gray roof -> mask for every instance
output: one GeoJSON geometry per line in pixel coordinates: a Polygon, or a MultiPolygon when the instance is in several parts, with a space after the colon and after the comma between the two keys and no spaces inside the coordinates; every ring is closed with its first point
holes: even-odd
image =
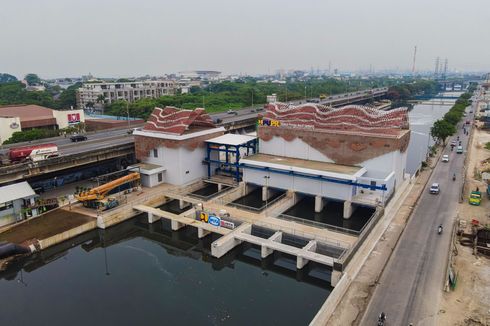
{"type": "Polygon", "coordinates": [[[35,196],[36,194],[28,183],[26,181],[14,184],[0,187],[0,203],[4,203],[18,199],[26,198],[35,196]]]}

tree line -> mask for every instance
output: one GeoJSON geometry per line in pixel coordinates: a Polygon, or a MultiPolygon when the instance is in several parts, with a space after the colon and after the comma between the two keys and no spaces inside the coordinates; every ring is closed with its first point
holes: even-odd
{"type": "Polygon", "coordinates": [[[18,79],[14,76],[0,72],[0,105],[31,104],[39,105],[54,109],[70,109],[71,106],[76,107],[76,90],[81,87],[81,83],[77,83],[65,89],[63,89],[57,85],[53,86],[42,82],[40,78],[35,74],[27,74],[24,79],[31,85],[45,85],[45,91],[28,91],[25,84],[17,80],[18,79]]]}
{"type": "MultiPolygon", "coordinates": [[[[164,96],[156,99],[146,98],[130,103],[123,101],[116,101],[105,106],[105,113],[117,116],[126,116],[129,110],[129,116],[145,119],[149,116],[155,107],[173,106],[178,108],[191,109],[198,107],[203,107],[210,113],[237,109],[266,103],[267,95],[276,94],[279,101],[285,102],[295,100],[302,100],[312,98],[317,98],[322,94],[327,96],[342,93],[372,88],[389,86],[405,80],[393,80],[381,77],[374,79],[361,79],[337,80],[332,78],[326,79],[313,79],[306,81],[293,81],[289,80],[284,84],[268,82],[259,82],[253,78],[249,78],[242,81],[227,81],[208,85],[204,87],[192,87],[189,93],[170,96],[164,96]]],[[[409,94],[415,94],[421,91],[429,93],[436,87],[434,82],[419,80],[407,87],[392,86],[398,91],[406,95],[405,89],[410,89],[409,94]]],[[[390,92],[394,95],[395,91],[390,92]]]]}
{"type": "Polygon", "coordinates": [[[470,88],[469,92],[464,93],[459,97],[455,103],[448,112],[444,115],[442,119],[435,121],[431,129],[431,135],[433,139],[445,143],[446,139],[456,133],[457,129],[457,125],[461,120],[463,118],[466,107],[470,105],[471,103],[472,90],[470,88]]]}

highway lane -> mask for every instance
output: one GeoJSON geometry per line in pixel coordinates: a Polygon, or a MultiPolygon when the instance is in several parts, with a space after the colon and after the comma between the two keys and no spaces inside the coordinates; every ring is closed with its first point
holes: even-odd
{"type": "MultiPolygon", "coordinates": [[[[465,153],[456,155],[456,150],[451,151],[449,146],[445,147],[444,154],[449,154],[450,159],[449,163],[438,162],[426,187],[382,275],[360,324],[365,325],[375,324],[381,311],[387,314],[387,325],[433,325],[437,324],[437,311],[442,294],[445,277],[446,262],[449,248],[451,228],[454,220],[457,215],[457,207],[462,184],[462,177],[464,160],[468,143],[468,136],[463,135],[461,123],[458,127],[457,135],[453,136],[449,141],[460,137],[465,153]],[[429,186],[435,182],[439,183],[441,188],[440,195],[429,195],[429,186]],[[440,223],[445,227],[442,235],[437,235],[437,227],[440,223]],[[451,180],[454,172],[457,176],[456,181],[451,180]]],[[[473,120],[473,114],[469,114],[468,119],[473,120]]]]}

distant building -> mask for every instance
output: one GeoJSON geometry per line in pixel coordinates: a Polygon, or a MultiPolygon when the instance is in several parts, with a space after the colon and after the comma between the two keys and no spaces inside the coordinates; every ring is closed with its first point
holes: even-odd
{"type": "Polygon", "coordinates": [[[0,227],[16,222],[28,217],[33,217],[38,215],[38,212],[36,208],[29,209],[34,206],[35,200],[37,196],[28,183],[24,181],[19,183],[0,187],[0,227]]]}
{"type": "Polygon", "coordinates": [[[118,100],[124,100],[129,102],[133,102],[143,98],[156,98],[167,95],[174,95],[177,88],[176,82],[172,80],[152,80],[150,81],[118,82],[88,83],[84,83],[82,87],[77,90],[77,106],[80,108],[86,108],[89,104],[94,105],[100,102],[102,96],[104,101],[108,105],[109,104],[118,100]]]}
{"type": "Polygon", "coordinates": [[[49,129],[53,130],[66,128],[77,124],[81,122],[85,122],[84,110],[69,110],[59,111],[37,105],[16,105],[0,106],[0,144],[10,138],[14,132],[20,131],[24,131],[36,128],[49,129]]]}
{"type": "Polygon", "coordinates": [[[220,71],[202,70],[195,70],[193,71],[187,71],[179,72],[179,76],[180,75],[184,78],[199,78],[205,80],[217,80],[221,77],[221,73],[220,71]]]}

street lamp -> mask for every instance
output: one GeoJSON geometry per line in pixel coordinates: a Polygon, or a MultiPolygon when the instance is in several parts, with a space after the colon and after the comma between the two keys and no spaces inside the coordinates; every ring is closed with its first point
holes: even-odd
{"type": "Polygon", "coordinates": [[[267,212],[268,202],[268,198],[269,190],[268,188],[270,176],[264,176],[265,182],[266,191],[266,195],[265,199],[266,197],[265,203],[266,201],[265,208],[265,212],[267,212]]]}

